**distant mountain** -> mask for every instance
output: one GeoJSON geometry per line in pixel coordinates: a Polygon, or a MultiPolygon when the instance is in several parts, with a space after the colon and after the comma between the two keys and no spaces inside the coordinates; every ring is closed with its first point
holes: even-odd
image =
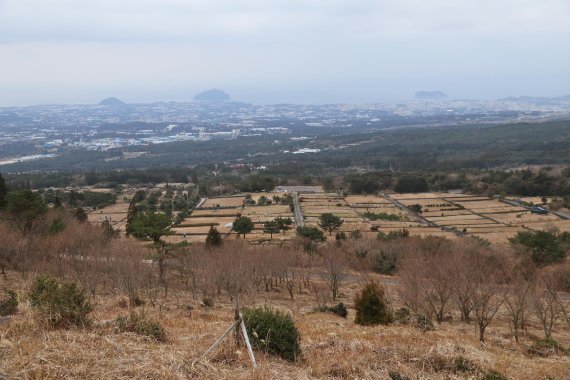
{"type": "Polygon", "coordinates": [[[444,92],[440,91],[420,91],[416,92],[415,97],[417,99],[444,99],[448,97],[444,92]]]}
{"type": "Polygon", "coordinates": [[[200,93],[195,96],[194,99],[195,101],[210,102],[223,102],[228,101],[231,99],[230,95],[221,90],[216,89],[212,89],[200,93]]]}
{"type": "Polygon", "coordinates": [[[103,100],[99,103],[99,105],[106,106],[110,106],[119,107],[124,106],[127,104],[115,97],[110,97],[103,100]]]}

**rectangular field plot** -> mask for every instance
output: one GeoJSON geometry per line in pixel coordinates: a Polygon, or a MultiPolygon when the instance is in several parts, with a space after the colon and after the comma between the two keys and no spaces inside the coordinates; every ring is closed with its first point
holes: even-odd
{"type": "Polygon", "coordinates": [[[454,216],[465,215],[470,215],[474,214],[471,211],[463,209],[440,210],[436,211],[431,211],[431,208],[430,211],[424,211],[422,212],[422,216],[428,219],[432,217],[454,216]]]}
{"type": "Polygon", "coordinates": [[[472,213],[470,214],[455,215],[447,216],[435,216],[427,218],[429,220],[439,224],[441,222],[453,221],[464,220],[487,220],[487,219],[481,216],[472,213]]]}
{"type": "Polygon", "coordinates": [[[216,217],[231,216],[235,217],[241,214],[241,208],[233,208],[229,209],[212,209],[214,210],[202,209],[195,210],[191,213],[193,217],[216,217]]]}
{"type": "Polygon", "coordinates": [[[523,198],[514,199],[521,202],[525,202],[530,204],[539,205],[548,204],[552,202],[553,197],[543,197],[546,198],[546,203],[542,202],[542,197],[521,197],[523,198]]]}
{"type": "MultiPolygon", "coordinates": [[[[380,208],[376,208],[356,209],[358,215],[366,220],[366,213],[379,214],[385,214],[394,216],[399,218],[403,221],[408,220],[408,213],[399,209],[395,207],[384,207],[380,208]]],[[[371,221],[373,221],[374,217],[370,217],[371,221]]],[[[375,221],[382,221],[382,219],[379,219],[375,221]]]]}
{"type": "Polygon", "coordinates": [[[319,217],[323,214],[327,213],[331,213],[342,218],[361,218],[354,210],[350,208],[338,207],[308,207],[306,208],[302,206],[301,207],[304,216],[314,216],[319,217]]]}
{"type": "Polygon", "coordinates": [[[243,201],[245,200],[245,196],[238,196],[236,197],[229,197],[211,198],[207,199],[205,203],[201,206],[204,208],[225,207],[238,207],[243,205],[243,201]]]}
{"type": "Polygon", "coordinates": [[[556,220],[558,221],[544,222],[540,222],[526,223],[525,226],[533,230],[552,230],[550,229],[558,230],[561,232],[570,232],[570,220],[556,220]]]}
{"type": "Polygon", "coordinates": [[[279,217],[295,219],[288,205],[272,205],[270,206],[246,206],[243,211],[242,215],[249,217],[252,221],[257,222],[263,222],[273,220],[279,217]]]}
{"type": "Polygon", "coordinates": [[[552,214],[542,215],[529,213],[531,212],[526,210],[523,212],[518,213],[498,214],[487,214],[492,218],[502,223],[509,224],[525,224],[537,222],[557,222],[561,219],[552,214]]]}
{"type": "Polygon", "coordinates": [[[477,236],[488,241],[493,244],[498,245],[505,245],[509,244],[509,240],[507,240],[515,235],[516,235],[517,231],[514,231],[510,232],[492,232],[488,233],[474,234],[474,236],[477,236]]]}
{"type": "MultiPolygon", "coordinates": [[[[177,227],[173,229],[174,233],[178,235],[182,235],[184,234],[191,235],[195,235],[206,234],[209,232],[210,226],[201,226],[197,227],[177,227]]],[[[225,227],[222,225],[218,225],[214,227],[221,233],[229,232],[230,228],[225,227]]]]}
{"type": "Polygon", "coordinates": [[[373,222],[369,222],[371,227],[376,227],[380,230],[387,229],[400,229],[404,228],[408,229],[413,228],[428,228],[427,224],[423,224],[418,222],[398,222],[378,221],[373,222]]]}
{"type": "Polygon", "coordinates": [[[462,228],[466,228],[466,232],[470,234],[479,235],[477,234],[496,233],[500,232],[505,233],[509,233],[516,234],[517,232],[525,230],[523,227],[517,227],[515,226],[509,227],[501,225],[474,225],[470,226],[465,226],[462,228]]]}
{"type": "Polygon", "coordinates": [[[162,238],[165,242],[173,244],[180,243],[181,243],[185,241],[189,243],[204,243],[206,240],[207,234],[202,234],[204,235],[188,235],[185,237],[182,235],[169,235],[162,238]]]}
{"type": "Polygon", "coordinates": [[[195,217],[191,216],[183,220],[180,227],[191,227],[208,226],[212,225],[217,226],[222,226],[232,222],[236,219],[233,217],[195,217]]]}
{"type": "Polygon", "coordinates": [[[392,204],[390,201],[382,197],[374,196],[366,196],[350,195],[345,198],[345,201],[353,207],[364,205],[373,204],[392,204]]]}
{"type": "MultiPolygon", "coordinates": [[[[284,232],[286,233],[281,232],[273,234],[273,238],[269,233],[264,233],[262,229],[256,229],[245,235],[247,236],[244,238],[249,241],[262,240],[269,240],[271,239],[277,242],[280,241],[293,239],[296,235],[296,230],[291,230],[284,232]]],[[[239,235],[233,232],[226,237],[231,240],[231,239],[236,240],[243,239],[243,235],[239,235]]]]}
{"type": "Polygon", "coordinates": [[[469,207],[469,209],[476,213],[495,214],[511,213],[524,212],[529,210],[525,208],[517,206],[503,205],[505,206],[491,207],[469,207]]]}
{"type": "Polygon", "coordinates": [[[389,194],[390,197],[401,201],[404,200],[410,200],[433,199],[439,199],[446,195],[445,193],[392,193],[394,194],[389,194]]]}
{"type": "Polygon", "coordinates": [[[408,206],[416,204],[420,205],[424,211],[433,211],[449,209],[457,209],[457,206],[449,202],[442,199],[404,199],[399,202],[405,206],[408,206]]]}
{"type": "Polygon", "coordinates": [[[97,210],[95,210],[91,213],[127,213],[128,211],[129,203],[124,202],[120,202],[97,210]]]}
{"type": "Polygon", "coordinates": [[[515,207],[499,201],[495,200],[485,199],[487,200],[481,200],[469,202],[465,201],[460,201],[454,202],[468,209],[485,209],[489,208],[498,209],[504,208],[515,207]]]}
{"type": "Polygon", "coordinates": [[[456,203],[461,202],[468,202],[483,201],[490,200],[490,198],[485,196],[463,196],[461,197],[445,197],[456,203]]]}
{"type": "Polygon", "coordinates": [[[88,213],[88,221],[92,223],[100,223],[104,221],[109,219],[113,222],[118,222],[124,220],[126,220],[127,216],[127,212],[121,213],[99,213],[97,209],[97,212],[92,213],[88,213]]]}

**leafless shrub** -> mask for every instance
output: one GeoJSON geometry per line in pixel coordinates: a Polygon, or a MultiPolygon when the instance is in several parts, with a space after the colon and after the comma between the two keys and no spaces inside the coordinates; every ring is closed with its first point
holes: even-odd
{"type": "Polygon", "coordinates": [[[129,300],[129,308],[137,306],[139,299],[139,292],[143,285],[143,280],[151,273],[151,268],[148,269],[149,263],[143,261],[144,257],[144,252],[141,246],[131,241],[122,241],[113,243],[112,249],[114,260],[114,265],[113,267],[115,271],[114,276],[117,284],[120,289],[125,292],[129,300]]]}
{"type": "Polygon", "coordinates": [[[333,301],[337,300],[339,289],[340,287],[348,275],[349,263],[347,255],[342,249],[338,248],[326,247],[320,251],[320,255],[321,259],[320,263],[321,267],[319,273],[321,278],[328,286],[331,292],[333,301]]]}
{"type": "Polygon", "coordinates": [[[437,240],[431,241],[426,250],[422,250],[408,254],[402,265],[400,273],[401,278],[400,293],[400,297],[406,306],[416,313],[422,311],[430,315],[434,316],[438,323],[442,322],[447,311],[451,299],[454,292],[453,285],[450,279],[450,275],[453,269],[453,257],[455,253],[451,244],[443,244],[437,240]]]}
{"type": "Polygon", "coordinates": [[[504,302],[505,315],[509,318],[516,342],[520,341],[519,340],[520,331],[524,331],[526,326],[527,316],[534,283],[534,267],[531,262],[524,262],[514,266],[513,274],[505,295],[504,302]]]}
{"type": "Polygon", "coordinates": [[[487,328],[497,314],[505,299],[504,295],[507,289],[503,281],[505,272],[502,265],[500,256],[483,252],[479,252],[471,255],[467,258],[466,268],[471,274],[472,287],[470,298],[470,307],[472,311],[478,327],[480,341],[484,343],[484,335],[487,328]]]}
{"type": "Polygon", "coordinates": [[[554,325],[557,320],[564,315],[563,309],[561,308],[562,302],[559,295],[560,285],[560,278],[558,274],[555,270],[546,270],[537,277],[536,285],[531,293],[532,306],[543,330],[546,339],[551,338],[554,325]]]}

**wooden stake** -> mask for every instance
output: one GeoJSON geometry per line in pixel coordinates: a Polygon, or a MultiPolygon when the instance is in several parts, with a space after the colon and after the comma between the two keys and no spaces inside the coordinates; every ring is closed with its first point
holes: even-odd
{"type": "Polygon", "coordinates": [[[243,320],[243,317],[240,311],[239,315],[239,319],[241,322],[241,328],[242,332],[248,352],[251,361],[254,369],[257,367],[256,362],[254,355],[248,336],[245,324],[243,320]]]}
{"type": "Polygon", "coordinates": [[[203,358],[204,358],[217,347],[222,340],[239,324],[241,320],[239,319],[238,319],[223,333],[221,337],[219,337],[216,341],[206,352],[203,356],[203,358]]]}

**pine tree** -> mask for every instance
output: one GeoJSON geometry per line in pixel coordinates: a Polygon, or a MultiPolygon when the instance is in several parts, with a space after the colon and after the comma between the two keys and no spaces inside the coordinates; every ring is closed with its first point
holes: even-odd
{"type": "Polygon", "coordinates": [[[217,228],[212,225],[208,233],[206,240],[206,247],[210,248],[213,247],[221,246],[223,243],[223,241],[220,233],[217,229],[217,228]]]}
{"type": "Polygon", "coordinates": [[[4,179],[0,173],[0,210],[4,209],[6,206],[6,199],[8,191],[7,187],[6,187],[4,179]]]}

